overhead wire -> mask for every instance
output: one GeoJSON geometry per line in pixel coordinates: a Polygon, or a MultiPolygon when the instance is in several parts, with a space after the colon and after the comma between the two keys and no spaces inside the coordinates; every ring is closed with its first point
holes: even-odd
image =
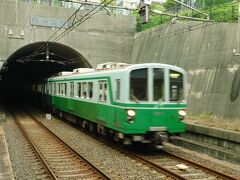
{"type": "MultiPolygon", "coordinates": [[[[183,31],[182,33],[184,33],[195,30],[207,27],[213,25],[217,24],[215,23],[217,22],[212,22],[208,23],[206,22],[202,22],[204,23],[200,23],[195,25],[190,25],[190,30],[185,31],[183,30],[186,30],[186,28],[182,28],[178,30],[171,32],[166,33],[164,34],[165,36],[158,39],[163,39],[174,36],[178,34],[181,34],[180,31],[183,31]],[[197,28],[193,28],[196,26],[200,26],[202,27],[197,28]],[[201,26],[202,24],[203,26],[201,26]]],[[[237,3],[237,1],[233,1],[235,2],[232,2],[224,4],[225,5],[221,7],[225,7],[231,5],[235,5],[233,4],[237,3]]],[[[164,27],[163,28],[163,29],[161,28],[160,27],[160,31],[170,26],[174,24],[170,23],[164,27]]],[[[220,7],[215,7],[210,10],[213,10],[220,9],[220,7]]],[[[201,14],[199,13],[195,13],[197,14],[193,14],[196,15],[201,14]]],[[[141,36],[137,36],[139,37],[135,37],[138,38],[143,37],[141,36]]],[[[154,30],[157,31],[159,30],[159,29],[154,30]]]]}
{"type": "Polygon", "coordinates": [[[26,17],[24,27],[25,27],[29,18],[34,6],[35,6],[36,2],[34,0],[32,4],[32,5],[26,17]]]}
{"type": "Polygon", "coordinates": [[[183,28],[179,30],[172,32],[164,34],[165,36],[158,38],[159,40],[164,39],[171,38],[169,37],[175,36],[181,34],[183,34],[190,31],[192,32],[192,31],[204,28],[210,26],[217,24],[215,23],[200,23],[202,24],[197,24],[201,27],[192,28],[192,27],[197,26],[197,25],[191,26],[191,29],[192,30],[186,30],[186,28],[183,28]],[[202,25],[204,26],[202,26],[199,25],[201,25],[202,25]],[[203,24],[206,24],[204,25],[203,24]]]}
{"type": "Polygon", "coordinates": [[[59,27],[61,28],[59,28],[49,37],[47,41],[40,45],[37,49],[38,50],[36,50],[31,54],[25,57],[25,58],[29,58],[33,57],[37,55],[39,51],[45,47],[48,47],[48,44],[52,37],[53,39],[54,35],[58,33],[70,20],[74,15],[76,15],[82,6],[83,5],[81,5],[64,23],[59,27]]]}
{"type": "MultiPolygon", "coordinates": [[[[45,48],[49,48],[52,44],[50,44],[50,40],[53,38],[52,42],[56,42],[65,36],[74,29],[81,24],[90,18],[113,1],[114,0],[112,0],[105,4],[106,0],[104,0],[97,6],[80,18],[79,20],[75,21],[77,14],[82,6],[83,4],[70,16],[67,21],[51,35],[45,43],[44,43],[39,47],[30,55],[23,57],[28,59],[36,56],[39,55],[39,51],[40,51],[45,48]],[[70,27],[66,29],[61,33],[55,37],[54,37],[65,25],[71,21],[72,17],[74,17],[72,21],[72,23],[70,27]],[[99,7],[100,7],[96,12],[95,10],[99,7]]],[[[182,29],[172,32],[164,34],[165,36],[160,38],[160,39],[164,39],[175,35],[178,34],[185,33],[186,31],[180,33],[178,32],[184,30],[187,28],[182,28],[182,29]]],[[[216,23],[209,24],[202,26],[199,28],[192,28],[206,23],[202,23],[200,24],[190,26],[191,30],[191,31],[194,30],[202,28],[215,24],[216,23]]],[[[169,25],[163,27],[159,30],[161,30],[165,29],[173,24],[169,24],[169,25]]],[[[216,9],[220,7],[217,7],[213,9],[216,9]]],[[[160,29],[155,30],[157,31],[158,30],[160,29]]]]}
{"type": "Polygon", "coordinates": [[[83,23],[97,13],[102,9],[112,2],[113,0],[110,1],[105,4],[104,3],[108,0],[105,0],[103,1],[97,6],[90,11],[86,14],[83,16],[82,17],[82,18],[72,24],[70,28],[67,29],[53,40],[55,42],[59,40],[70,32],[78,26],[83,23]],[[100,8],[100,9],[96,11],[94,10],[98,9],[99,6],[100,8]],[[104,4],[104,6],[101,5],[104,4]]]}
{"type": "Polygon", "coordinates": [[[112,2],[114,0],[108,1],[110,2],[104,3],[108,0],[104,0],[98,5],[83,16],[77,21],[75,22],[73,21],[71,26],[68,28],[63,32],[55,37],[54,37],[67,23],[71,21],[72,17],[75,16],[73,20],[75,20],[76,16],[83,4],[74,12],[62,26],[49,37],[47,41],[37,48],[34,52],[29,55],[22,58],[30,59],[38,55],[41,50],[45,48],[49,48],[52,44],[50,44],[50,40],[53,38],[54,38],[52,42],[56,42],[60,39],[66,35],[78,26],[84,22],[88,19],[90,18],[102,9],[112,2]],[[101,7],[96,11],[95,10],[99,7],[101,7]],[[95,11],[94,13],[91,12],[95,11]]]}

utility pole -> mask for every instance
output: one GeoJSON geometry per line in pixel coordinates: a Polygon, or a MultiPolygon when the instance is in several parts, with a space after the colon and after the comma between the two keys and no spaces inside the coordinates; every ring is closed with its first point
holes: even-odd
{"type": "Polygon", "coordinates": [[[145,23],[149,22],[150,10],[151,0],[141,0],[140,3],[140,8],[139,12],[140,16],[140,20],[141,24],[145,24],[145,23]]]}

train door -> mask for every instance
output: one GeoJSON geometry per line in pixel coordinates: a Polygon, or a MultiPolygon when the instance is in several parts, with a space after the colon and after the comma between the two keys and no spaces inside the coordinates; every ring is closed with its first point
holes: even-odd
{"type": "Polygon", "coordinates": [[[68,106],[69,110],[73,111],[74,109],[74,98],[73,100],[74,96],[74,82],[70,82],[70,98],[68,100],[68,106]]]}
{"type": "Polygon", "coordinates": [[[45,83],[44,82],[40,85],[42,86],[41,91],[41,105],[43,109],[45,106],[45,95],[44,97],[45,89],[45,83]]]}
{"type": "Polygon", "coordinates": [[[96,119],[104,123],[106,123],[108,124],[112,122],[114,117],[114,109],[110,106],[109,105],[109,89],[108,84],[106,80],[103,80],[98,82],[98,98],[97,111],[96,119]]]}

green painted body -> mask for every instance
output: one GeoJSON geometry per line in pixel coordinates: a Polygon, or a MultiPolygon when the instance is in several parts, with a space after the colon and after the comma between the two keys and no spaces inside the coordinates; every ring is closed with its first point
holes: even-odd
{"type": "MultiPolygon", "coordinates": [[[[179,120],[179,110],[185,110],[187,107],[186,101],[176,102],[178,101],[172,102],[166,100],[163,102],[153,101],[143,102],[145,101],[136,102],[129,100],[129,73],[135,68],[164,68],[166,82],[165,87],[169,88],[169,82],[167,85],[168,73],[168,69],[173,69],[184,74],[183,82],[186,83],[185,73],[184,70],[174,66],[154,64],[144,64],[142,65],[136,65],[130,66],[125,69],[115,71],[95,72],[84,75],[78,75],[59,77],[55,77],[45,80],[44,83],[69,83],[73,83],[77,84],[79,82],[93,82],[93,89],[92,93],[94,97],[91,99],[77,97],[74,92],[74,96],[70,97],[69,86],[66,95],[60,95],[55,92],[49,93],[35,92],[33,97],[38,104],[40,99],[43,104],[59,110],[93,122],[97,123],[121,133],[128,134],[148,134],[151,128],[161,128],[166,129],[168,133],[180,133],[185,132],[186,128],[185,123],[179,120]],[[107,101],[103,102],[98,99],[99,95],[99,87],[98,83],[104,81],[107,83],[107,101]],[[116,101],[116,79],[121,79],[122,85],[121,93],[122,99],[116,101]],[[131,109],[135,110],[136,114],[132,123],[128,121],[129,116],[126,112],[131,109]]],[[[165,100],[170,97],[166,96],[169,89],[165,89],[166,95],[165,100]]],[[[148,83],[148,89],[151,90],[151,87],[148,83]]],[[[184,98],[186,100],[186,94],[184,98]]]]}
{"type": "Polygon", "coordinates": [[[186,131],[185,123],[179,121],[178,112],[179,109],[186,109],[186,104],[168,104],[164,105],[148,104],[147,105],[141,104],[122,104],[115,103],[110,105],[99,103],[84,101],[56,96],[44,95],[44,98],[47,105],[68,113],[94,122],[99,123],[111,129],[121,132],[125,134],[146,134],[149,130],[150,127],[166,127],[169,133],[180,133],[186,131]],[[128,123],[128,118],[126,110],[135,108],[136,114],[133,123],[128,123]]]}

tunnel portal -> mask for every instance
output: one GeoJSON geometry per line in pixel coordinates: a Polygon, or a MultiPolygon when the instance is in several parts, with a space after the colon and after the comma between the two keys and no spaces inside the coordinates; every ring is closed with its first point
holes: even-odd
{"type": "Polygon", "coordinates": [[[79,53],[75,50],[65,45],[59,43],[47,42],[38,42],[29,44],[19,49],[12,54],[5,62],[0,72],[1,78],[1,82],[5,84],[33,82],[43,79],[62,71],[71,71],[76,68],[83,68],[87,67],[87,68],[91,67],[87,60],[79,53]]]}

